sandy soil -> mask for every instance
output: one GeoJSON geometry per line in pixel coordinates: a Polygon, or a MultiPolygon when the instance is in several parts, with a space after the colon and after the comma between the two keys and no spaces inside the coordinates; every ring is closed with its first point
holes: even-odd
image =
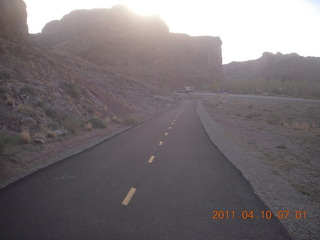
{"type": "MultiPolygon", "coordinates": [[[[276,99],[262,99],[229,97],[228,103],[221,103],[219,96],[210,97],[203,101],[206,110],[210,117],[223,128],[226,137],[231,140],[257,158],[261,160],[263,168],[266,168],[270,176],[279,177],[285,181],[295,192],[300,202],[294,204],[301,206],[301,210],[308,209],[310,217],[303,222],[291,222],[289,231],[298,239],[311,239],[309,234],[320,237],[319,222],[315,222],[320,219],[320,162],[319,158],[320,146],[320,106],[318,102],[287,101],[276,99]],[[304,228],[310,228],[310,232],[302,230],[302,224],[304,228]]],[[[275,192],[286,192],[275,184],[269,188],[275,189],[275,192]]],[[[276,206],[276,195],[269,204],[276,206]]],[[[290,199],[283,199],[283,201],[288,203],[284,205],[290,207],[290,199]]],[[[273,185],[272,181],[269,185],[273,185]]]]}

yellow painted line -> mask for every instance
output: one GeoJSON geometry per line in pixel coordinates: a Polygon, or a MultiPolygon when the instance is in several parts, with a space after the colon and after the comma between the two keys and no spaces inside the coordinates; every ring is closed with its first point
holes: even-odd
{"type": "Polygon", "coordinates": [[[169,135],[167,134],[169,133],[165,133],[165,136],[169,135]]]}
{"type": "Polygon", "coordinates": [[[172,127],[169,127],[169,129],[172,129],[172,127]]]}
{"type": "Polygon", "coordinates": [[[122,204],[126,206],[128,205],[130,201],[136,190],[136,188],[131,188],[127,195],[123,201],[122,204]]]}
{"type": "Polygon", "coordinates": [[[163,141],[160,141],[159,146],[163,145],[163,141]]]}
{"type": "Polygon", "coordinates": [[[151,156],[149,160],[147,161],[150,163],[152,163],[155,157],[156,156],[151,156]]]}

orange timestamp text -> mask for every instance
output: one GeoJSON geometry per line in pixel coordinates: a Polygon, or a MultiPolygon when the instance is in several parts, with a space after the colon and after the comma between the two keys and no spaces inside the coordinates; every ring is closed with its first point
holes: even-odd
{"type": "Polygon", "coordinates": [[[212,211],[212,219],[218,220],[227,219],[270,219],[276,217],[274,218],[283,219],[306,219],[307,217],[307,212],[305,211],[297,211],[281,210],[274,213],[271,211],[246,211],[248,210],[240,211],[224,211],[214,210],[216,211],[212,211]]]}

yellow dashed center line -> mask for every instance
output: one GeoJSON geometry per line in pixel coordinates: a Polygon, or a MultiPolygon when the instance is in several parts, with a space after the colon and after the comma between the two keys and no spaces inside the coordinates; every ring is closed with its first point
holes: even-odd
{"type": "Polygon", "coordinates": [[[126,206],[128,205],[136,190],[136,188],[131,188],[127,195],[123,201],[122,204],[126,206]]]}
{"type": "Polygon", "coordinates": [[[159,146],[163,145],[163,141],[160,141],[159,146]]]}
{"type": "Polygon", "coordinates": [[[172,129],[172,127],[169,127],[169,129],[172,129]]]}
{"type": "Polygon", "coordinates": [[[171,124],[174,125],[174,123],[171,124]]]}
{"type": "Polygon", "coordinates": [[[156,156],[151,156],[149,160],[148,159],[148,163],[152,163],[155,157],[156,156]]]}
{"type": "Polygon", "coordinates": [[[167,134],[169,133],[165,133],[165,136],[169,135],[167,134]]]}

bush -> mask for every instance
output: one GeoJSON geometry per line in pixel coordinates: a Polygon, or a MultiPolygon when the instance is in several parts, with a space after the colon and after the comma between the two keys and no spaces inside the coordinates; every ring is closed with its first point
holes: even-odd
{"type": "Polygon", "coordinates": [[[81,122],[80,120],[73,117],[67,117],[63,122],[64,127],[69,131],[73,133],[75,133],[79,130],[81,126],[81,122]]]}
{"type": "Polygon", "coordinates": [[[266,120],[269,124],[276,125],[280,122],[280,117],[276,114],[270,114],[266,116],[266,120]]]}
{"type": "Polygon", "coordinates": [[[47,136],[47,137],[52,138],[56,138],[57,136],[57,135],[54,131],[50,130],[46,130],[47,136]]]}
{"type": "Polygon", "coordinates": [[[7,71],[3,70],[1,70],[0,73],[0,78],[9,79],[11,78],[11,73],[7,71]]]}
{"type": "Polygon", "coordinates": [[[20,135],[21,139],[23,142],[24,143],[30,143],[31,141],[30,132],[27,130],[23,130],[20,135]]]}
{"type": "Polygon", "coordinates": [[[90,119],[89,122],[90,123],[92,124],[93,128],[100,128],[100,129],[108,127],[107,126],[107,125],[103,120],[98,117],[94,117],[90,119]]]}
{"type": "Polygon", "coordinates": [[[15,150],[15,145],[20,144],[21,140],[21,137],[18,135],[13,135],[2,132],[0,132],[0,152],[1,152],[5,155],[10,155],[14,154],[16,149],[15,150]]]}
{"type": "Polygon", "coordinates": [[[57,114],[56,110],[49,108],[45,109],[45,112],[47,116],[51,118],[55,118],[57,115],[57,114]]]}
{"type": "Polygon", "coordinates": [[[36,95],[36,89],[34,87],[30,86],[23,86],[25,87],[21,88],[20,92],[22,93],[26,93],[32,96],[36,95]]]}
{"type": "Polygon", "coordinates": [[[76,89],[74,84],[69,82],[65,82],[64,85],[66,88],[69,95],[74,98],[77,99],[80,97],[80,94],[77,89],[76,89]]]}
{"type": "Polygon", "coordinates": [[[12,97],[8,97],[6,100],[7,105],[13,107],[15,106],[15,101],[12,97]]]}
{"type": "Polygon", "coordinates": [[[92,131],[93,127],[92,123],[88,122],[88,123],[84,125],[86,126],[84,126],[86,130],[91,131],[92,131]]]}
{"type": "Polygon", "coordinates": [[[31,117],[37,116],[36,115],[36,113],[33,107],[29,105],[20,105],[17,107],[17,111],[20,113],[23,113],[29,115],[31,117]]]}

